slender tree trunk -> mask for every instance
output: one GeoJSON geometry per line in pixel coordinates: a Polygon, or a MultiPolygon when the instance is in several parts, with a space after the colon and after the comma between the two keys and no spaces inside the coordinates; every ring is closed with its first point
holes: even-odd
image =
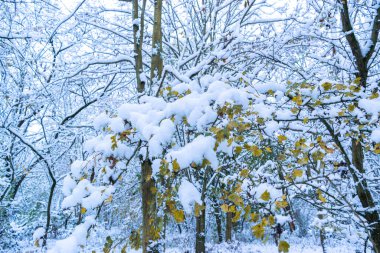
{"type": "MultiPolygon", "coordinates": [[[[368,208],[369,210],[364,212],[364,216],[369,225],[369,239],[372,243],[374,249],[376,253],[380,253],[380,218],[378,212],[375,207],[375,202],[371,193],[368,188],[368,184],[366,179],[364,178],[361,179],[354,175],[354,180],[356,184],[356,189],[358,196],[363,208],[368,208]]],[[[359,140],[353,139],[352,142],[352,162],[358,172],[364,177],[365,172],[364,165],[364,156],[362,144],[359,140]]]]}
{"type": "Polygon", "coordinates": [[[320,239],[322,250],[323,253],[327,253],[325,245],[325,235],[323,229],[320,229],[320,239]]]}
{"type": "MultiPolygon", "coordinates": [[[[158,223],[156,197],[156,186],[155,181],[152,177],[152,171],[151,162],[147,156],[141,164],[141,180],[142,202],[143,219],[142,224],[142,245],[143,253],[149,253],[158,252],[159,245],[154,243],[159,239],[160,233],[158,223]]],[[[139,0],[133,0],[133,18],[134,24],[133,28],[134,38],[135,64],[137,90],[140,94],[146,92],[146,78],[142,78],[143,70],[142,48],[144,35],[144,21],[146,0],[140,1],[142,2],[141,13],[139,17],[139,0]],[[134,22],[138,19],[140,19],[140,24],[138,25],[134,22]]],[[[162,60],[161,56],[162,46],[162,31],[161,24],[162,0],[153,1],[155,5],[154,12],[154,19],[152,43],[153,55],[151,61],[151,73],[150,77],[151,81],[151,85],[156,76],[160,78],[162,70],[162,60]]]]}
{"type": "Polygon", "coordinates": [[[222,221],[220,209],[218,206],[215,206],[214,208],[214,212],[216,224],[218,240],[218,243],[222,243],[223,242],[222,227],[222,221]]]}
{"type": "Polygon", "coordinates": [[[152,172],[151,161],[148,159],[146,159],[142,162],[141,171],[142,200],[143,221],[142,230],[142,243],[143,253],[149,253],[158,252],[157,245],[150,246],[151,243],[155,241],[159,238],[159,230],[157,224],[157,218],[155,186],[155,182],[152,176],[152,172]]]}
{"type": "Polygon", "coordinates": [[[202,210],[200,215],[197,217],[196,218],[196,253],[205,253],[205,227],[206,209],[202,210]]]}
{"type": "Polygon", "coordinates": [[[151,71],[150,75],[151,77],[151,81],[153,84],[155,78],[159,79],[161,76],[163,69],[163,61],[161,53],[162,53],[162,29],[161,25],[162,13],[162,0],[155,0],[154,3],[154,25],[152,39],[152,48],[153,50],[151,66],[151,71]]]}
{"type": "Polygon", "coordinates": [[[45,234],[43,238],[43,242],[42,246],[45,247],[47,242],[48,235],[50,227],[51,219],[51,208],[53,200],[54,192],[56,185],[56,180],[47,162],[45,160],[47,167],[48,165],[48,172],[49,176],[52,181],[52,183],[50,189],[48,202],[47,207],[47,215],[45,229],[45,234]]]}
{"type": "MultiPolygon", "coordinates": [[[[376,253],[380,253],[380,217],[375,205],[374,199],[368,187],[367,181],[365,177],[366,172],[363,165],[364,163],[364,159],[363,148],[360,139],[352,139],[351,152],[352,150],[352,163],[356,170],[352,168],[348,157],[345,158],[355,183],[356,191],[363,208],[367,209],[364,214],[365,219],[369,225],[369,238],[372,243],[376,253]]],[[[370,35],[371,44],[368,50],[364,55],[360,45],[360,42],[356,36],[355,31],[352,24],[349,7],[349,1],[341,1],[341,6],[340,13],[342,25],[342,29],[345,33],[345,37],[348,43],[355,60],[356,66],[356,78],[360,78],[360,86],[364,89],[366,89],[369,70],[368,65],[375,51],[380,29],[380,7],[376,7],[376,14],[373,20],[370,35]]],[[[343,147],[339,147],[344,151],[343,147]]]]}
{"type": "MultiPolygon", "coordinates": [[[[294,216],[290,205],[290,201],[288,201],[288,205],[284,208],[286,214],[290,216],[291,217],[291,221],[288,222],[290,230],[291,233],[295,231],[295,223],[293,217],[294,216]]],[[[285,178],[283,173],[280,167],[278,167],[278,169],[279,179],[284,182],[285,182],[285,178]]],[[[282,193],[286,196],[288,196],[288,193],[286,188],[284,187],[282,187],[282,193]]]]}
{"type": "Polygon", "coordinates": [[[145,90],[145,80],[141,80],[141,75],[143,71],[142,48],[144,36],[144,20],[145,8],[146,0],[143,1],[143,5],[140,17],[139,18],[139,3],[138,5],[139,0],[133,0],[133,37],[134,37],[135,69],[136,78],[137,90],[139,93],[143,93],[145,90]],[[140,18],[140,24],[134,23],[140,18]]]}
{"type": "Polygon", "coordinates": [[[227,242],[231,242],[232,240],[233,221],[232,223],[233,216],[233,213],[231,212],[227,212],[226,215],[226,224],[225,237],[225,241],[227,242]]]}

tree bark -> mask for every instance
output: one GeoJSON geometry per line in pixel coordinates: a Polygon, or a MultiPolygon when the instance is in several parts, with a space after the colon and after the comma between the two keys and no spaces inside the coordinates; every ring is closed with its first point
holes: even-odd
{"type": "Polygon", "coordinates": [[[206,212],[205,208],[197,218],[196,216],[196,245],[195,250],[196,248],[196,253],[205,253],[205,224],[206,212]]]}
{"type": "MultiPolygon", "coordinates": [[[[358,196],[363,208],[368,208],[368,211],[365,211],[364,216],[369,225],[369,238],[373,246],[376,253],[380,253],[380,218],[378,213],[376,209],[375,202],[371,193],[368,188],[368,184],[366,178],[359,178],[356,176],[354,176],[354,180],[356,184],[356,189],[358,196]]],[[[352,139],[352,162],[356,169],[361,175],[365,175],[364,162],[364,156],[363,149],[362,145],[360,141],[356,139],[352,139]]]]}
{"type": "Polygon", "coordinates": [[[161,25],[162,13],[162,0],[155,0],[154,3],[154,25],[152,39],[152,50],[153,48],[151,67],[151,71],[150,75],[152,84],[154,80],[154,78],[160,79],[163,69],[163,61],[161,53],[162,53],[162,29],[161,25]]]}
{"type": "Polygon", "coordinates": [[[222,221],[220,209],[219,207],[215,206],[214,208],[214,212],[216,224],[217,231],[218,243],[222,243],[223,242],[222,227],[222,221]]]}
{"type": "MultiPolygon", "coordinates": [[[[352,158],[352,163],[356,170],[351,167],[351,163],[346,156],[346,160],[355,183],[356,191],[363,208],[368,209],[364,214],[365,219],[369,225],[369,239],[372,243],[376,253],[380,253],[380,219],[379,214],[375,207],[375,203],[372,194],[369,189],[367,181],[364,176],[366,172],[364,166],[364,157],[363,148],[360,139],[353,138],[351,146],[352,158]]],[[[348,1],[344,0],[340,0],[341,5],[342,5],[340,13],[343,33],[345,31],[345,36],[355,60],[357,72],[355,74],[357,78],[360,78],[360,85],[365,89],[367,85],[368,72],[369,70],[368,64],[375,51],[380,29],[380,7],[377,7],[375,16],[373,19],[370,38],[371,44],[368,51],[364,56],[361,49],[360,44],[355,34],[350,16],[348,1]]]]}
{"type": "Polygon", "coordinates": [[[233,221],[232,223],[233,216],[233,213],[231,212],[227,212],[226,215],[226,224],[225,237],[225,241],[227,242],[231,242],[232,240],[233,221]]]}
{"type": "Polygon", "coordinates": [[[153,253],[158,252],[158,246],[156,245],[151,246],[152,242],[156,241],[159,236],[159,230],[157,224],[157,213],[155,187],[155,182],[152,176],[152,171],[151,162],[149,159],[145,159],[142,163],[141,170],[141,176],[142,198],[142,210],[143,214],[142,235],[142,245],[143,253],[153,253]]]}

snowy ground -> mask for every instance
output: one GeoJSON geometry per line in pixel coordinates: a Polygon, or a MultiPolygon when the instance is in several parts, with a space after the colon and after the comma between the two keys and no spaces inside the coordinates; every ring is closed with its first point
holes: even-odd
{"type": "MultiPolygon", "coordinates": [[[[255,244],[249,243],[227,244],[223,243],[225,244],[209,245],[207,252],[210,253],[278,253],[277,247],[273,244],[255,244]]],[[[322,253],[322,249],[320,246],[300,245],[294,244],[290,246],[289,253],[322,253]]],[[[355,249],[354,249],[348,245],[342,246],[327,246],[327,253],[355,253],[355,249]]],[[[165,253],[183,253],[187,252],[186,249],[180,247],[176,248],[167,249],[165,253]]],[[[132,253],[139,253],[142,251],[126,251],[132,253]]],[[[193,251],[188,251],[188,253],[193,253],[193,251]]]]}
{"type": "MultiPolygon", "coordinates": [[[[273,244],[269,243],[245,243],[237,242],[239,243],[226,244],[228,243],[210,245],[210,243],[207,247],[207,252],[210,253],[278,253],[277,246],[273,244]]],[[[322,249],[320,245],[308,245],[303,242],[299,244],[293,242],[290,246],[289,253],[323,253],[322,249]]],[[[327,253],[350,253],[363,252],[361,251],[355,251],[355,247],[351,245],[345,244],[346,245],[327,246],[327,253]]],[[[194,250],[181,247],[171,248],[166,249],[165,253],[193,253],[194,250]]],[[[23,251],[23,253],[29,253],[40,252],[35,248],[28,248],[23,251]]],[[[130,253],[140,253],[143,251],[139,250],[139,251],[128,249],[127,252],[130,253]]],[[[93,252],[94,249],[89,249],[87,248],[80,252],[93,252]]],[[[95,252],[103,252],[102,248],[95,250],[95,252]]],[[[116,250],[115,252],[121,252],[117,250],[116,250]]]]}

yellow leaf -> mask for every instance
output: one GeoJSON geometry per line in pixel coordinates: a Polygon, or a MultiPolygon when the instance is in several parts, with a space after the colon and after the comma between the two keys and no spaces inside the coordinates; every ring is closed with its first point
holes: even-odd
{"type": "Polygon", "coordinates": [[[292,98],[293,103],[294,102],[299,106],[303,105],[302,104],[302,99],[301,95],[298,95],[292,98]]]}
{"type": "Polygon", "coordinates": [[[322,84],[323,89],[327,91],[331,89],[332,88],[332,84],[328,82],[326,82],[322,84]]]}
{"type": "Polygon", "coordinates": [[[235,205],[231,205],[230,207],[229,205],[228,212],[233,213],[237,212],[236,211],[236,206],[235,205]]]}
{"type": "Polygon", "coordinates": [[[82,207],[80,211],[81,214],[85,214],[87,210],[86,208],[82,207]]]}
{"type": "Polygon", "coordinates": [[[270,193],[266,190],[260,197],[261,199],[265,201],[269,201],[270,197],[270,193]]]}
{"type": "Polygon", "coordinates": [[[306,165],[307,164],[309,160],[307,156],[304,157],[299,159],[298,159],[297,163],[301,165],[306,165]]]}
{"type": "Polygon", "coordinates": [[[236,211],[234,217],[232,218],[232,222],[236,223],[240,218],[241,214],[241,211],[236,211]]]}
{"type": "Polygon", "coordinates": [[[113,150],[115,150],[118,146],[116,138],[116,135],[112,136],[111,137],[111,145],[112,143],[111,148],[113,150]]]}
{"type": "Polygon", "coordinates": [[[229,208],[227,204],[223,204],[222,206],[221,204],[221,210],[226,213],[228,212],[229,208]]]}
{"type": "Polygon", "coordinates": [[[202,164],[203,169],[205,166],[206,168],[206,166],[211,164],[211,162],[209,160],[205,159],[203,159],[202,164]]]}
{"type": "Polygon", "coordinates": [[[289,249],[290,245],[285,241],[280,241],[279,244],[278,248],[279,252],[283,252],[285,253],[289,252],[289,249]]]}
{"type": "Polygon", "coordinates": [[[263,118],[262,117],[258,117],[257,119],[257,123],[261,125],[263,125],[265,123],[263,118]]]}
{"type": "Polygon", "coordinates": [[[274,225],[275,221],[275,219],[273,215],[270,215],[269,218],[269,223],[270,225],[274,225]]]}
{"type": "Polygon", "coordinates": [[[238,156],[242,151],[242,147],[241,146],[237,146],[236,148],[235,146],[235,152],[238,156]]]}
{"type": "Polygon", "coordinates": [[[199,205],[196,201],[194,209],[194,214],[197,218],[198,217],[202,214],[201,213],[205,208],[205,206],[203,205],[199,205]]]}
{"type": "Polygon", "coordinates": [[[327,202],[326,198],[322,195],[322,192],[319,188],[317,191],[318,198],[322,203],[326,203],[327,202]]]}
{"type": "Polygon", "coordinates": [[[375,99],[379,97],[379,93],[378,92],[374,92],[374,94],[373,92],[369,98],[371,99],[375,99]]]}
{"type": "Polygon", "coordinates": [[[318,150],[314,152],[313,152],[311,156],[312,156],[313,160],[317,161],[318,160],[322,160],[325,156],[325,154],[319,150],[318,150]]]}
{"type": "Polygon", "coordinates": [[[276,138],[278,138],[278,140],[280,143],[281,145],[283,142],[283,141],[287,140],[287,137],[283,135],[280,135],[276,138]]]}
{"type": "Polygon", "coordinates": [[[251,217],[250,221],[253,222],[257,222],[259,218],[259,215],[255,213],[251,213],[250,215],[251,217]]]}
{"type": "Polygon", "coordinates": [[[234,193],[233,193],[228,196],[228,200],[232,201],[235,205],[240,206],[243,204],[243,200],[238,194],[234,193]]]}
{"type": "Polygon", "coordinates": [[[174,210],[173,209],[172,214],[174,218],[177,223],[181,223],[183,222],[185,218],[184,211],[182,210],[174,210]]]}
{"type": "Polygon", "coordinates": [[[107,203],[113,202],[112,201],[113,198],[111,194],[104,202],[107,203]]]}
{"type": "Polygon", "coordinates": [[[299,111],[299,109],[295,107],[294,107],[290,110],[293,114],[297,114],[299,111]]]}
{"type": "Polygon", "coordinates": [[[264,227],[261,223],[259,224],[258,224],[252,227],[252,230],[255,237],[258,238],[262,239],[264,236],[265,231],[264,227]]]}
{"type": "Polygon", "coordinates": [[[248,205],[244,208],[244,218],[248,220],[251,213],[251,207],[252,206],[248,205]]]}
{"type": "Polygon", "coordinates": [[[180,166],[176,159],[172,162],[173,171],[176,172],[178,172],[180,170],[180,166]]]}
{"type": "Polygon", "coordinates": [[[240,171],[240,176],[244,178],[247,178],[249,175],[249,170],[248,169],[244,169],[240,171]]]}
{"type": "Polygon", "coordinates": [[[355,108],[355,105],[354,104],[350,104],[348,107],[348,111],[351,112],[353,112],[355,108]]]}
{"type": "Polygon", "coordinates": [[[258,157],[262,154],[262,150],[260,149],[255,145],[251,147],[252,154],[256,157],[258,157]]]}
{"type": "Polygon", "coordinates": [[[374,153],[376,154],[380,154],[380,143],[377,143],[374,148],[374,153]]]}
{"type": "Polygon", "coordinates": [[[337,90],[343,90],[347,87],[345,85],[341,84],[336,84],[335,87],[337,90]]]}
{"type": "Polygon", "coordinates": [[[360,85],[361,77],[357,77],[353,82],[353,83],[358,85],[359,83],[360,85]]]}
{"type": "Polygon", "coordinates": [[[293,177],[297,178],[298,177],[302,177],[303,173],[303,171],[299,169],[295,169],[294,171],[293,169],[293,177]]]}
{"type": "Polygon", "coordinates": [[[270,153],[272,152],[272,151],[270,147],[265,147],[265,150],[270,153]]]}
{"type": "Polygon", "coordinates": [[[275,204],[277,208],[284,208],[288,206],[288,204],[286,200],[281,200],[283,201],[276,201],[275,204]]]}

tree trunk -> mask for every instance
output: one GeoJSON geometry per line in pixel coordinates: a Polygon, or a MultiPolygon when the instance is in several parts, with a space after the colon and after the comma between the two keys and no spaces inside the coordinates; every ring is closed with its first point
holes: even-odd
{"type": "Polygon", "coordinates": [[[144,20],[145,8],[146,0],[143,1],[143,5],[141,13],[141,15],[139,18],[139,7],[138,0],[133,0],[133,28],[134,46],[134,50],[135,56],[134,54],[135,62],[135,71],[136,77],[137,91],[142,94],[145,90],[145,80],[141,80],[141,75],[143,72],[142,48],[142,47],[144,36],[144,20]],[[140,24],[136,24],[135,21],[139,19],[140,17],[140,24]]]}
{"type": "MultiPolygon", "coordinates": [[[[152,176],[152,171],[151,162],[148,157],[142,162],[141,169],[141,180],[142,202],[143,219],[142,224],[142,245],[143,253],[149,253],[158,252],[159,244],[156,243],[160,236],[157,213],[156,198],[156,184],[152,176]]],[[[146,78],[142,78],[143,71],[142,48],[144,33],[144,21],[146,0],[142,0],[141,15],[139,16],[139,0],[133,0],[133,19],[134,21],[140,18],[140,25],[134,24],[133,28],[134,38],[135,64],[137,91],[143,94],[146,90],[146,78]]],[[[162,70],[162,61],[161,57],[162,45],[162,32],[161,24],[162,0],[153,1],[155,5],[154,14],[154,18],[152,46],[154,53],[151,60],[151,70],[158,70],[156,71],[151,71],[151,82],[156,76],[160,77],[162,70]]]]}
{"type": "Polygon", "coordinates": [[[327,253],[325,245],[325,235],[323,229],[320,229],[320,239],[322,250],[323,253],[327,253]]]}
{"type": "Polygon", "coordinates": [[[196,253],[205,253],[205,224],[206,212],[205,208],[197,218],[196,216],[196,243],[195,250],[196,248],[196,253]]]}
{"type": "MultiPolygon", "coordinates": [[[[291,217],[291,221],[288,222],[290,230],[291,233],[295,231],[296,227],[295,228],[295,223],[293,217],[294,216],[292,212],[291,205],[290,207],[290,202],[288,199],[288,204],[284,209],[286,214],[290,216],[291,217]]],[[[278,171],[279,179],[283,182],[285,182],[285,177],[280,167],[278,167],[278,171]]],[[[282,187],[282,192],[287,198],[288,194],[287,189],[284,187],[282,187]]]]}
{"type": "Polygon", "coordinates": [[[231,242],[232,240],[232,235],[233,225],[232,221],[233,217],[233,213],[231,212],[227,212],[226,215],[226,224],[225,237],[225,241],[227,242],[231,242]]]}
{"type": "Polygon", "coordinates": [[[154,80],[154,78],[161,78],[161,76],[163,68],[163,61],[161,53],[162,51],[162,30],[161,26],[162,6],[162,0],[155,0],[154,3],[154,25],[152,39],[152,48],[153,50],[151,66],[151,73],[150,73],[152,84],[154,80]]]}
{"type": "Polygon", "coordinates": [[[155,241],[159,238],[159,232],[157,224],[157,218],[156,216],[157,212],[156,207],[155,182],[152,176],[152,171],[151,162],[149,159],[145,159],[142,163],[141,170],[141,176],[142,198],[142,210],[143,214],[142,227],[142,245],[143,253],[149,253],[158,252],[157,245],[150,246],[150,244],[155,241]]]}
{"type": "Polygon", "coordinates": [[[214,212],[216,224],[218,240],[218,243],[222,243],[223,242],[222,227],[222,222],[220,208],[217,206],[214,207],[214,212]]]}
{"type": "MultiPolygon", "coordinates": [[[[372,195],[368,188],[368,184],[366,178],[358,178],[354,173],[353,176],[356,186],[356,190],[359,198],[363,207],[364,208],[368,208],[369,210],[364,212],[364,216],[369,225],[369,238],[373,245],[373,247],[376,253],[380,253],[380,218],[378,213],[375,207],[375,203],[372,195]]],[[[362,144],[359,140],[353,139],[352,142],[352,162],[358,172],[363,176],[365,175],[364,165],[364,157],[362,144]]]]}

